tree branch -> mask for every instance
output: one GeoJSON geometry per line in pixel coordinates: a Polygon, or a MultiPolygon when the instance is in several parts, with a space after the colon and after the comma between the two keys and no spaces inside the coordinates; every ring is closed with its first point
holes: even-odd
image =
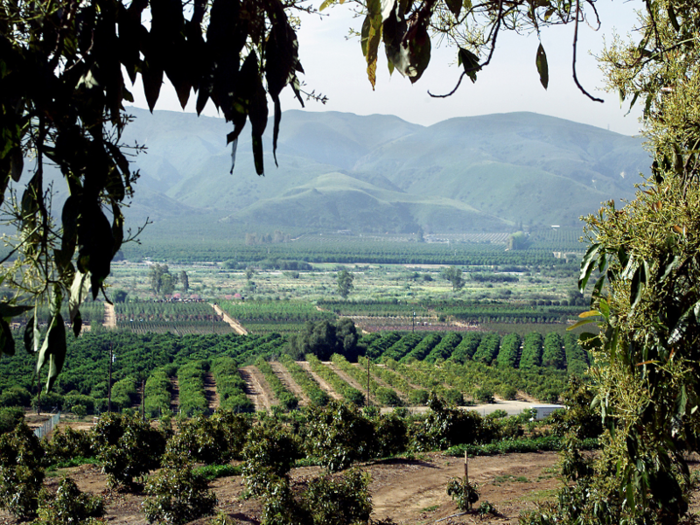
{"type": "Polygon", "coordinates": [[[578,30],[579,26],[579,19],[581,14],[580,5],[580,0],[576,0],[575,23],[573,45],[572,70],[574,82],[581,92],[593,101],[604,103],[604,100],[593,96],[581,85],[577,77],[576,63],[577,57],[578,30]]]}

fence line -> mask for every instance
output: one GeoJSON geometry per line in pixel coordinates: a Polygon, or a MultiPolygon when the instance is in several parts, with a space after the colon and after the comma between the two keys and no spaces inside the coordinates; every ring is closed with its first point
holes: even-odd
{"type": "Polygon", "coordinates": [[[34,431],[35,435],[40,439],[46,436],[52,432],[54,428],[58,423],[60,419],[60,411],[54,415],[40,427],[36,428],[34,431]]]}

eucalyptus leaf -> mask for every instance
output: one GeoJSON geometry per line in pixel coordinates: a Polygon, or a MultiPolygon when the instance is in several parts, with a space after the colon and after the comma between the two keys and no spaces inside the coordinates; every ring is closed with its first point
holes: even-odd
{"type": "Polygon", "coordinates": [[[548,88],[549,78],[549,74],[547,58],[544,48],[540,42],[537,50],[536,57],[536,65],[538,73],[539,73],[540,81],[545,90],[548,88]]]}

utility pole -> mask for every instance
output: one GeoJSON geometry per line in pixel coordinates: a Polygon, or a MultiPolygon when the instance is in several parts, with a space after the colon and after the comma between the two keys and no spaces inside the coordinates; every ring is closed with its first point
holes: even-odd
{"type": "Polygon", "coordinates": [[[366,356],[367,362],[367,401],[368,407],[370,404],[370,361],[369,356],[366,356]]]}
{"type": "Polygon", "coordinates": [[[416,332],[415,331],[415,321],[416,313],[417,312],[413,311],[412,329],[412,333],[416,332]]]}
{"type": "Polygon", "coordinates": [[[110,342],[109,349],[109,360],[108,371],[109,369],[108,376],[108,412],[111,412],[111,400],[112,378],[112,372],[113,350],[113,344],[114,343],[110,342]]]}
{"type": "Polygon", "coordinates": [[[142,378],[142,396],[141,403],[142,421],[144,422],[146,421],[145,412],[145,382],[146,382],[145,378],[142,378]]]}

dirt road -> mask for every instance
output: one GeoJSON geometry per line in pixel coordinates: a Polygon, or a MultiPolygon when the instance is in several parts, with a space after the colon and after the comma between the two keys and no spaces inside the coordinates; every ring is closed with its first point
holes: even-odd
{"type": "Polygon", "coordinates": [[[280,380],[285,387],[299,399],[299,404],[302,406],[308,406],[310,402],[309,398],[296,382],[283,364],[276,361],[270,361],[269,363],[275,374],[280,380]]]}
{"type": "Polygon", "coordinates": [[[242,378],[246,383],[246,394],[253,403],[255,407],[256,411],[270,411],[272,404],[272,397],[265,390],[262,383],[264,378],[257,368],[253,366],[247,366],[238,370],[242,378]]]}
{"type": "Polygon", "coordinates": [[[334,390],[324,379],[312,371],[310,365],[307,361],[297,361],[297,365],[298,364],[310,374],[315,381],[319,384],[320,388],[326,392],[329,396],[336,400],[342,400],[343,396],[336,392],[334,390]]]}
{"type": "Polygon", "coordinates": [[[105,316],[103,324],[104,327],[110,329],[116,329],[117,327],[115,308],[114,305],[109,303],[105,301],[104,306],[105,304],[105,316]]]}
{"type": "Polygon", "coordinates": [[[230,325],[235,332],[240,335],[248,335],[248,331],[235,319],[231,317],[218,306],[218,305],[210,303],[210,304],[217,314],[221,316],[224,321],[225,322],[230,325]]]}

